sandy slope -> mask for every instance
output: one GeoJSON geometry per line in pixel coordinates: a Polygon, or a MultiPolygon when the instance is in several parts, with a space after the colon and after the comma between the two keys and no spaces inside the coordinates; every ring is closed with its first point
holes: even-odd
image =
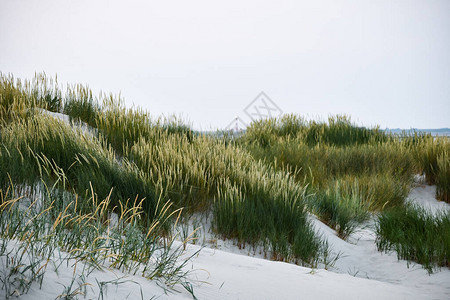
{"type": "MultiPolygon", "coordinates": [[[[331,271],[321,270],[313,270],[289,264],[270,261],[207,249],[203,249],[199,257],[193,261],[194,267],[207,269],[211,275],[207,281],[213,285],[197,289],[198,299],[297,299],[301,298],[328,299],[450,299],[450,270],[444,268],[440,271],[431,275],[419,265],[414,263],[409,265],[406,261],[399,261],[395,253],[382,253],[378,251],[375,244],[374,223],[370,222],[350,237],[349,242],[344,241],[336,236],[335,231],[313,217],[313,223],[317,231],[321,233],[329,242],[335,252],[341,252],[341,257],[336,262],[331,271]],[[223,281],[222,292],[218,290],[223,281]]],[[[419,185],[412,190],[408,198],[412,202],[430,209],[434,213],[440,210],[450,210],[449,204],[438,201],[434,198],[435,192],[435,187],[419,185]]],[[[221,242],[218,247],[233,252],[246,253],[252,255],[253,251],[233,249],[229,244],[221,242]]]]}
{"type": "Polygon", "coordinates": [[[412,203],[420,206],[436,214],[437,212],[445,210],[450,210],[450,204],[442,201],[437,201],[435,198],[436,190],[436,186],[431,186],[423,184],[419,184],[413,189],[412,189],[408,197],[408,198],[412,203]]]}
{"type": "MultiPolygon", "coordinates": [[[[338,238],[335,232],[316,219],[313,222],[317,230],[327,238],[335,251],[341,251],[342,256],[331,270],[305,268],[293,264],[271,261],[253,256],[253,251],[238,249],[229,242],[215,241],[206,243],[212,247],[224,249],[231,252],[205,247],[191,261],[185,269],[192,271],[190,276],[196,298],[201,299],[450,299],[450,270],[444,269],[437,273],[430,275],[419,265],[412,265],[408,267],[406,261],[398,261],[395,253],[383,254],[377,251],[374,242],[375,238],[371,224],[351,237],[350,242],[346,242],[338,238]]],[[[149,281],[139,276],[128,275],[115,271],[94,271],[87,279],[85,289],[87,299],[98,299],[100,294],[100,282],[110,282],[103,290],[104,299],[142,299],[148,299],[154,296],[158,299],[192,299],[191,295],[181,286],[177,286],[175,291],[166,292],[155,282],[149,281]],[[121,283],[114,285],[113,280],[121,283]]],[[[20,299],[53,299],[62,294],[64,289],[72,281],[73,269],[70,264],[62,266],[57,273],[48,268],[42,290],[35,284],[27,295],[23,295],[20,299]]],[[[410,199],[422,205],[450,209],[450,205],[437,202],[434,198],[432,187],[418,186],[411,191],[410,199]]],[[[189,245],[185,255],[188,256],[200,249],[199,245],[189,245]]],[[[257,252],[255,256],[263,256],[257,252]]],[[[83,266],[79,263],[78,270],[83,266]]]]}
{"type": "Polygon", "coordinates": [[[228,253],[219,250],[203,249],[200,255],[192,261],[195,268],[203,268],[209,272],[209,277],[205,277],[209,284],[205,284],[195,289],[198,299],[422,299],[421,295],[417,295],[407,287],[376,281],[358,278],[343,274],[339,274],[323,270],[313,270],[295,265],[228,253]]]}
{"type": "MultiPolygon", "coordinates": [[[[425,295],[421,295],[407,287],[383,282],[353,277],[345,274],[339,274],[323,270],[315,270],[281,262],[277,262],[205,248],[192,261],[191,267],[196,269],[193,274],[198,282],[194,282],[194,291],[197,299],[425,299],[425,295]]],[[[105,282],[117,280],[122,283],[118,285],[110,284],[103,291],[104,299],[141,299],[141,291],[145,300],[155,295],[159,299],[192,299],[191,295],[181,287],[176,287],[179,292],[173,291],[166,295],[161,288],[157,286],[155,282],[148,281],[138,276],[129,276],[117,271],[94,271],[89,277],[86,285],[87,299],[98,298],[99,292],[99,282],[105,282]]],[[[35,285],[29,293],[25,295],[20,299],[53,299],[63,294],[64,286],[68,286],[72,279],[72,268],[68,265],[60,268],[57,274],[48,269],[42,290],[35,285]]],[[[199,246],[191,245],[187,252],[196,251],[199,246]]],[[[76,277],[77,282],[81,279],[76,277]]]]}

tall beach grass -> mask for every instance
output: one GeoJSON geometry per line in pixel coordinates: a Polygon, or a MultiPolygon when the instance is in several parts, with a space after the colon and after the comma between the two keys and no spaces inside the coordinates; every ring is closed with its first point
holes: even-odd
{"type": "Polygon", "coordinates": [[[436,216],[422,208],[414,206],[406,206],[389,210],[380,215],[378,222],[376,231],[377,235],[377,246],[380,251],[395,251],[400,259],[404,259],[422,264],[430,273],[441,267],[450,267],[450,212],[440,212],[436,216]]]}
{"type": "MultiPolygon", "coordinates": [[[[127,108],[121,98],[105,94],[95,97],[86,85],[69,86],[64,94],[57,82],[42,76],[30,81],[20,81],[9,75],[0,75],[0,187],[4,192],[13,182],[16,192],[24,192],[23,187],[33,187],[42,182],[64,195],[59,201],[68,205],[57,208],[55,218],[64,210],[71,212],[75,196],[80,213],[89,214],[93,208],[89,203],[108,198],[108,205],[94,208],[104,210],[103,222],[107,214],[116,213],[125,205],[132,205],[139,214],[136,232],[144,232],[160,220],[158,212],[163,208],[166,218],[155,234],[164,241],[173,236],[173,223],[178,222],[178,213],[181,209],[187,214],[205,212],[212,215],[212,231],[222,238],[235,239],[240,247],[261,247],[267,256],[273,259],[314,266],[326,260],[329,250],[326,241],[316,234],[308,218],[308,213],[312,213],[335,230],[341,238],[346,239],[364,222],[375,214],[381,214],[379,228],[385,228],[383,218],[393,212],[400,211],[390,219],[401,219],[405,213],[405,199],[412,185],[414,174],[424,172],[429,183],[436,184],[439,199],[449,201],[449,139],[433,138],[425,135],[397,136],[386,133],[377,127],[367,128],[356,125],[346,116],[331,116],[326,122],[308,121],[297,114],[253,122],[242,136],[230,138],[226,135],[201,134],[179,119],[174,117],[156,119],[142,108],[127,108]],[[43,109],[66,113],[72,121],[82,121],[94,130],[82,130],[86,126],[77,122],[66,123],[42,113],[43,109]]],[[[396,243],[394,235],[384,233],[379,229],[380,250],[386,250],[396,243]]],[[[416,260],[411,251],[401,257],[416,260]]],[[[433,237],[439,237],[441,233],[435,232],[433,237]]]]}
{"type": "MultiPolygon", "coordinates": [[[[213,228],[217,234],[227,238],[236,238],[241,245],[252,245],[262,244],[269,255],[279,260],[294,261],[303,264],[316,264],[324,250],[323,242],[314,232],[306,217],[305,189],[286,172],[276,169],[257,160],[244,148],[223,138],[197,134],[176,119],[160,119],[153,122],[148,112],[140,109],[125,108],[122,101],[111,96],[104,98],[100,107],[89,105],[92,98],[89,90],[78,86],[76,91],[68,93],[64,103],[76,103],[77,110],[71,112],[72,116],[95,126],[97,130],[91,134],[49,116],[45,116],[31,107],[26,108],[33,113],[30,117],[17,116],[14,122],[6,123],[1,128],[1,152],[2,168],[1,181],[3,188],[10,182],[31,186],[42,179],[51,184],[59,184],[62,179],[65,191],[78,194],[81,201],[88,201],[91,187],[99,198],[106,198],[112,189],[111,204],[113,208],[127,199],[142,198],[142,215],[144,224],[152,224],[159,202],[172,201],[171,211],[182,208],[188,212],[209,211],[213,212],[213,228]],[[259,234],[254,223],[235,223],[234,218],[244,220],[251,215],[253,220],[267,220],[258,224],[259,234]],[[239,199],[228,190],[239,190],[239,199]],[[88,118],[83,116],[93,116],[95,123],[88,118]],[[234,216],[229,220],[223,218],[228,215],[234,216]]],[[[32,103],[32,94],[24,93],[25,104],[32,103]]],[[[163,234],[170,235],[168,228],[163,234]]]]}

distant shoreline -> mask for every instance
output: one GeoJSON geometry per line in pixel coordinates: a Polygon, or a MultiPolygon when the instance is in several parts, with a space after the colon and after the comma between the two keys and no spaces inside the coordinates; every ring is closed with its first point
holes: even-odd
{"type": "Polygon", "coordinates": [[[387,128],[383,130],[386,132],[397,134],[405,133],[408,134],[413,134],[414,132],[423,133],[428,133],[434,136],[450,136],[450,128],[427,129],[416,129],[418,128],[404,129],[397,128],[393,129],[387,128]]]}

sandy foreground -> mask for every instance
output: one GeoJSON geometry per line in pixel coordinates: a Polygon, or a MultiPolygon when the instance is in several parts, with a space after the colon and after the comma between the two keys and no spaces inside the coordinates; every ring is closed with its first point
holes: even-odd
{"type": "MultiPolygon", "coordinates": [[[[350,237],[348,242],[338,238],[334,231],[312,216],[312,221],[317,231],[327,239],[335,253],[340,252],[340,257],[327,271],[323,268],[313,269],[282,262],[277,262],[264,259],[262,253],[257,250],[239,249],[230,241],[215,240],[208,232],[208,228],[204,228],[203,247],[196,245],[188,245],[184,256],[189,256],[200,250],[185,267],[186,271],[191,271],[189,276],[196,299],[423,299],[450,299],[450,270],[445,268],[431,275],[418,264],[409,264],[405,261],[399,261],[394,253],[382,253],[377,251],[373,226],[370,222],[350,237]]],[[[23,295],[19,299],[54,299],[64,294],[64,289],[73,282],[72,294],[78,299],[193,299],[192,295],[182,286],[176,286],[174,290],[164,290],[158,282],[146,280],[142,276],[125,274],[116,270],[95,271],[89,275],[81,289],[76,290],[81,279],[73,275],[73,266],[69,263],[59,267],[57,274],[51,266],[47,268],[42,289],[35,283],[27,294],[23,295]]],[[[434,199],[435,187],[420,185],[411,190],[409,200],[427,208],[434,212],[450,209],[450,205],[434,199]]],[[[77,269],[81,270],[82,264],[78,264],[77,269]]],[[[5,296],[1,293],[0,298],[5,296]]]]}

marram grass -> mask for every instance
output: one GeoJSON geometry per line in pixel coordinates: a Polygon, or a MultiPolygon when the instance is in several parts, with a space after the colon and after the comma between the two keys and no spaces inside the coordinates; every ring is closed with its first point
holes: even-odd
{"type": "Polygon", "coordinates": [[[27,120],[19,120],[1,129],[1,136],[2,148],[0,148],[2,171],[0,175],[1,183],[3,187],[9,184],[9,180],[18,183],[32,185],[41,178],[47,180],[66,180],[65,189],[76,191],[80,195],[86,195],[92,185],[101,198],[106,197],[112,188],[114,198],[123,200],[138,195],[146,198],[144,205],[151,213],[156,205],[157,195],[153,187],[146,180],[138,168],[133,164],[125,160],[119,162],[110,148],[103,146],[101,142],[93,136],[78,129],[74,129],[63,122],[48,116],[40,115],[27,120]]]}
{"type": "Polygon", "coordinates": [[[436,175],[436,185],[437,189],[436,190],[437,198],[450,204],[450,152],[444,151],[437,158],[437,165],[438,171],[436,175]]]}
{"type": "Polygon", "coordinates": [[[97,99],[93,95],[91,90],[86,86],[78,84],[67,88],[66,96],[64,102],[64,107],[63,112],[69,116],[71,120],[82,121],[86,123],[91,126],[96,126],[98,115],[100,110],[100,106],[97,99]]]}
{"type": "MultiPolygon", "coordinates": [[[[78,196],[60,189],[60,184],[49,190],[45,184],[39,184],[35,187],[38,192],[26,197],[14,197],[12,191],[17,191],[19,187],[9,186],[6,190],[0,189],[1,200],[0,209],[0,251],[1,263],[5,264],[0,273],[1,283],[0,287],[6,299],[27,293],[34,281],[41,286],[48,266],[54,266],[57,272],[63,263],[73,267],[73,274],[86,279],[93,270],[98,269],[114,268],[126,273],[142,276],[146,278],[159,281],[168,289],[177,284],[186,285],[187,273],[181,269],[188,261],[178,259],[183,247],[173,245],[175,237],[168,237],[161,234],[165,229],[164,224],[173,216],[179,218],[180,210],[170,211],[170,203],[160,203],[153,222],[147,226],[143,221],[143,200],[139,199],[118,202],[118,206],[112,207],[111,193],[103,200],[99,200],[91,186],[91,197],[84,201],[78,196]]],[[[78,291],[80,295],[87,296],[86,290],[82,288],[84,284],[80,284],[77,288],[65,285],[62,295],[78,291]]]]}
{"type": "Polygon", "coordinates": [[[370,129],[363,127],[359,127],[353,124],[348,116],[342,115],[330,116],[327,122],[308,121],[296,115],[285,115],[279,118],[273,118],[252,122],[244,135],[244,139],[251,143],[255,143],[260,146],[264,147],[275,144],[278,138],[298,138],[305,142],[307,145],[312,146],[319,144],[342,146],[360,145],[370,143],[387,141],[388,137],[383,132],[377,128],[370,129]]]}
{"type": "Polygon", "coordinates": [[[415,206],[409,206],[400,207],[385,211],[379,217],[376,231],[377,235],[377,245],[379,250],[384,252],[395,251],[400,259],[404,259],[422,264],[430,273],[441,267],[450,267],[450,212],[440,212],[435,215],[425,209],[415,206]]]}
{"type": "MultiPolygon", "coordinates": [[[[218,135],[203,135],[192,130],[177,118],[153,119],[148,112],[138,108],[126,108],[121,98],[106,94],[95,98],[87,86],[70,86],[63,94],[57,82],[38,75],[34,81],[21,81],[2,74],[0,84],[0,171],[1,188],[5,189],[12,182],[22,186],[33,186],[42,181],[49,186],[56,186],[69,195],[78,195],[77,206],[89,212],[89,199],[109,199],[107,211],[111,211],[129,201],[138,201],[142,226],[152,226],[162,203],[172,203],[163,207],[167,214],[173,213],[166,223],[177,222],[176,211],[182,208],[188,214],[200,211],[212,212],[213,230],[219,236],[236,239],[240,246],[253,246],[262,245],[267,255],[276,260],[293,261],[300,264],[315,265],[328,255],[329,248],[314,231],[307,217],[308,210],[336,229],[341,238],[346,238],[372,214],[395,208],[402,209],[415,172],[425,172],[428,182],[437,184],[438,197],[448,199],[448,143],[448,139],[436,139],[425,136],[393,136],[376,128],[365,128],[354,125],[347,116],[332,116],[327,122],[307,121],[298,115],[288,115],[281,118],[254,122],[242,137],[232,139],[218,135]],[[72,120],[84,122],[96,129],[87,131],[43,115],[38,108],[65,112],[72,120]]],[[[157,232],[160,237],[170,237],[172,225],[166,225],[157,232]]]]}
{"type": "MultiPolygon", "coordinates": [[[[252,157],[246,149],[213,136],[204,136],[192,133],[188,127],[173,119],[152,121],[148,113],[142,110],[125,108],[119,99],[110,96],[103,99],[102,105],[94,116],[98,131],[93,133],[74,128],[50,117],[46,117],[33,110],[33,114],[27,118],[17,117],[15,121],[2,127],[2,145],[1,158],[7,172],[3,172],[1,180],[3,187],[10,181],[31,185],[42,179],[51,184],[62,184],[66,191],[78,193],[81,202],[89,198],[91,185],[100,199],[106,197],[112,189],[112,204],[116,205],[127,198],[142,197],[143,217],[147,225],[152,223],[159,199],[163,201],[172,200],[174,204],[172,210],[184,207],[186,211],[211,210],[217,220],[227,206],[222,203],[235,201],[234,196],[226,196],[230,187],[237,187],[242,193],[242,209],[252,209],[256,206],[260,208],[255,218],[268,220],[261,224],[261,233],[256,234],[254,224],[246,224],[247,228],[231,223],[236,233],[230,234],[224,223],[214,221],[216,233],[225,237],[236,238],[243,244],[263,243],[268,251],[272,251],[275,258],[282,260],[291,260],[307,264],[315,263],[320,255],[321,242],[306,219],[303,188],[285,172],[277,171],[252,157]]],[[[90,91],[79,87],[77,92],[69,93],[64,103],[89,103],[91,96],[90,91]]],[[[83,109],[90,115],[91,105],[78,105],[78,115],[83,116],[83,109]]],[[[29,99],[31,94],[25,93],[25,98],[29,99]]]]}

